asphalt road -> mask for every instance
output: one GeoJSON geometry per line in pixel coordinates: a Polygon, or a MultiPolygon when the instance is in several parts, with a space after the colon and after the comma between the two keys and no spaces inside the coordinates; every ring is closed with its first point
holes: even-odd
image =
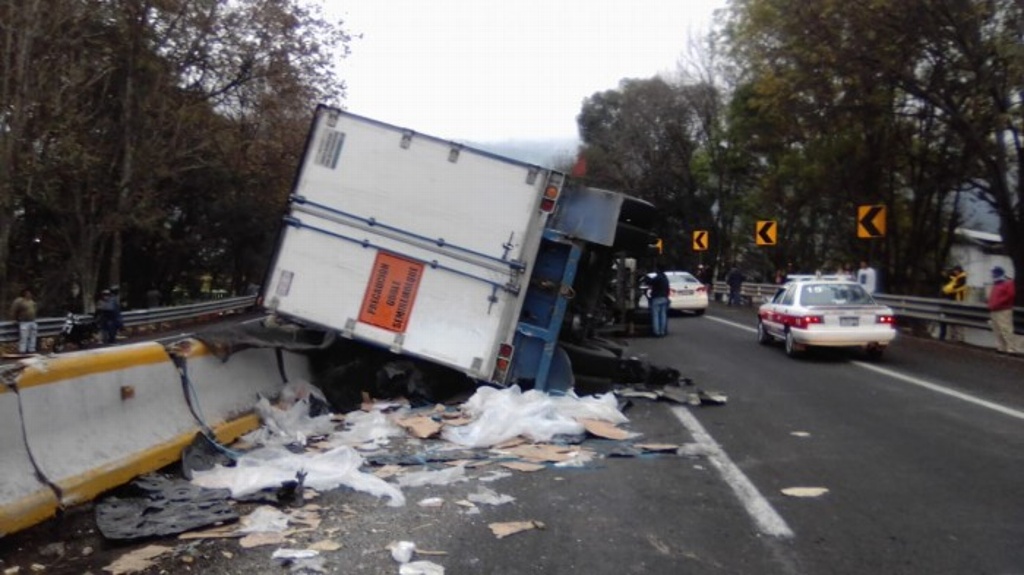
{"type": "MultiPolygon", "coordinates": [[[[692,407],[633,398],[627,428],[643,434],[637,441],[674,443],[683,446],[678,454],[600,458],[581,468],[553,467],[532,473],[517,473],[485,485],[516,500],[500,506],[481,505],[479,515],[451,503],[478,489],[493,467],[470,471],[471,481],[405,489],[407,505],[391,509],[374,497],[345,490],[325,492],[314,501],[323,507],[321,526],[292,536],[286,547],[301,548],[327,538],[341,547],[323,552],[325,573],[399,573],[399,566],[383,548],[391,541],[410,540],[422,550],[443,551],[443,555],[419,556],[444,566],[447,573],[530,574],[716,573],[801,574],[1024,574],[1024,360],[1001,357],[989,351],[900,336],[879,363],[846,353],[821,353],[793,361],[777,346],[762,347],[755,342],[752,309],[715,306],[703,317],[672,317],[669,337],[630,339],[631,351],[661,364],[674,365],[699,388],[727,394],[727,405],[692,407]],[[545,526],[499,539],[487,527],[492,522],[535,520],[545,526]],[[782,493],[789,488],[827,488],[818,496],[798,497],[782,493]],[[421,508],[416,502],[429,496],[446,499],[441,508],[421,508]]],[[[117,557],[152,542],[174,548],[145,573],[284,573],[269,557],[277,546],[242,549],[234,538],[188,541],[166,538],[124,546],[105,541],[96,532],[88,505],[63,518],[0,541],[1,567],[43,565],[46,573],[99,573],[117,557]]],[[[605,455],[630,442],[590,440],[583,444],[605,455]]]]}

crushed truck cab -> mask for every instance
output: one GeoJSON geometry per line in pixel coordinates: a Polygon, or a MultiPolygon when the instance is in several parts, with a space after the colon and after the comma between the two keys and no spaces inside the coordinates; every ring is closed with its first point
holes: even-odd
{"type": "Polygon", "coordinates": [[[267,310],[301,324],[333,331],[348,339],[457,370],[477,380],[502,385],[514,383],[547,391],[566,391],[572,384],[572,368],[558,341],[563,328],[576,312],[580,317],[594,314],[571,310],[585,301],[574,302],[581,265],[611,267],[607,255],[615,249],[625,195],[570,185],[565,174],[321,105],[316,111],[261,297],[267,310]]]}

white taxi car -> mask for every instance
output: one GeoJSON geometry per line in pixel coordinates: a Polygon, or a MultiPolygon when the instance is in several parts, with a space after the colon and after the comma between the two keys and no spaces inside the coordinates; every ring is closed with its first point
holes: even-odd
{"type": "Polygon", "coordinates": [[[870,358],[880,358],[886,347],[896,336],[893,309],[878,303],[857,283],[852,281],[812,279],[788,282],[780,288],[771,301],[759,306],[757,332],[758,342],[766,345],[775,340],[783,340],[787,356],[796,356],[810,347],[856,347],[864,349],[870,358]]]}
{"type": "MultiPolygon", "coordinates": [[[[669,298],[669,311],[690,311],[697,315],[704,314],[709,304],[708,287],[692,274],[685,271],[666,271],[670,289],[669,298]]],[[[638,309],[649,309],[648,284],[655,274],[649,273],[641,281],[641,286],[643,293],[638,303],[638,309]]]]}

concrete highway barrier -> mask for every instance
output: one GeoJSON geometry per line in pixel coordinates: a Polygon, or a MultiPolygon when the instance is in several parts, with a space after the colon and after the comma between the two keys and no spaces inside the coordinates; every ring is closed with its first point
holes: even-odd
{"type": "Polygon", "coordinates": [[[260,425],[253,411],[259,394],[275,398],[283,386],[282,370],[290,378],[308,378],[308,369],[302,356],[282,352],[280,365],[273,349],[248,349],[221,361],[197,340],[185,340],[166,346],[152,342],[98,349],[25,360],[12,386],[0,389],[0,537],[51,518],[60,509],[85,502],[138,476],[176,462],[198,432],[206,430],[227,443],[260,425]]]}

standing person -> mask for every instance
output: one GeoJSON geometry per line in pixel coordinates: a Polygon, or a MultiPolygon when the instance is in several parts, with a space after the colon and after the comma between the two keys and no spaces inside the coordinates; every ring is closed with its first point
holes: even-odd
{"type": "MultiPolygon", "coordinates": [[[[955,265],[948,273],[944,284],[941,289],[943,295],[956,302],[961,302],[965,301],[967,292],[967,275],[960,265],[955,265]]],[[[957,324],[950,324],[947,329],[947,324],[942,323],[940,327],[940,340],[945,338],[948,331],[949,341],[956,342],[964,342],[963,327],[957,324]]]]}
{"type": "Polygon", "coordinates": [[[741,305],[741,292],[742,284],[745,278],[742,272],[734,264],[727,274],[725,279],[729,289],[728,300],[727,305],[741,305]]]}
{"type": "Polygon", "coordinates": [[[857,282],[870,294],[875,294],[877,287],[877,274],[874,268],[870,267],[866,261],[861,261],[861,266],[857,274],[857,282]]]}
{"type": "Polygon", "coordinates": [[[1013,316],[1013,308],[1015,301],[1015,285],[1012,278],[1007,277],[1003,268],[996,265],[992,270],[993,285],[988,299],[988,306],[994,333],[996,337],[997,352],[1001,354],[1016,354],[1020,352],[1016,343],[1016,337],[1014,333],[1013,316]]]}
{"type": "Polygon", "coordinates": [[[654,276],[650,281],[648,294],[652,325],[652,332],[655,337],[662,337],[667,335],[667,316],[669,304],[669,281],[665,273],[664,266],[658,263],[654,276]]]}
{"type": "Polygon", "coordinates": [[[697,269],[696,276],[699,281],[703,284],[707,285],[711,284],[710,277],[710,268],[706,267],[702,264],[700,264],[697,269]]]}
{"type": "Polygon", "coordinates": [[[19,331],[19,339],[18,350],[20,354],[31,354],[36,352],[38,328],[36,320],[37,307],[30,289],[22,289],[21,295],[13,301],[10,311],[11,318],[18,323],[19,331]]]}
{"type": "Polygon", "coordinates": [[[98,322],[102,335],[103,342],[107,344],[111,344],[115,342],[117,333],[120,327],[120,313],[119,302],[113,293],[108,288],[101,291],[101,296],[96,306],[98,322]]]}

